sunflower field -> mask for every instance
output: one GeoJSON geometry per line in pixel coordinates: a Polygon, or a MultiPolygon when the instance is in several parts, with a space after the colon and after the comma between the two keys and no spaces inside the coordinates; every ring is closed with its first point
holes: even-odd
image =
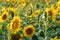
{"type": "Polygon", "coordinates": [[[0,40],[60,40],[60,0],[0,0],[0,40]]]}

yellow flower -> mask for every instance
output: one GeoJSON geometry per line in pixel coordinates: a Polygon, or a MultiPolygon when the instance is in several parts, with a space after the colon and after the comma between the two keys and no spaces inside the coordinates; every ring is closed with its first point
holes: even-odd
{"type": "Polygon", "coordinates": [[[51,8],[46,8],[46,11],[45,9],[47,17],[50,16],[51,16],[51,17],[54,22],[55,17],[57,13],[57,9],[56,11],[53,7],[51,8]]]}
{"type": "Polygon", "coordinates": [[[8,10],[9,11],[13,12],[15,16],[16,14],[17,16],[16,11],[17,13],[17,8],[9,7],[8,10]]]}
{"type": "Polygon", "coordinates": [[[34,12],[31,13],[33,14],[29,15],[29,19],[30,18],[34,17],[34,12]]]}
{"type": "Polygon", "coordinates": [[[0,17],[0,22],[5,22],[8,18],[8,12],[3,12],[1,16],[0,17]]]}
{"type": "Polygon", "coordinates": [[[28,17],[30,18],[34,17],[34,11],[33,10],[29,10],[29,12],[27,12],[28,17]]]}
{"type": "Polygon", "coordinates": [[[21,30],[21,23],[19,22],[22,22],[20,18],[17,16],[15,16],[11,22],[10,27],[10,28],[12,31],[12,32],[16,34],[17,31],[21,30]]]}
{"type": "Polygon", "coordinates": [[[40,13],[40,9],[36,10],[36,15],[39,15],[40,13]]]}
{"type": "Polygon", "coordinates": [[[54,38],[50,38],[50,40],[58,40],[57,36],[54,38]]]}
{"type": "Polygon", "coordinates": [[[22,34],[15,34],[17,35],[13,35],[11,36],[11,40],[22,40],[22,34]]]}
{"type": "Polygon", "coordinates": [[[25,37],[29,37],[33,36],[35,32],[35,29],[32,25],[28,25],[30,26],[25,27],[23,31],[25,37]]]}

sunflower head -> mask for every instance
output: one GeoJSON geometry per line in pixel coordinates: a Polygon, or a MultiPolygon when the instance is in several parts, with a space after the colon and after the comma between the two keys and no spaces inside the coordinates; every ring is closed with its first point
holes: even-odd
{"type": "Polygon", "coordinates": [[[29,10],[28,14],[27,12],[29,18],[35,17],[34,16],[34,11],[33,10],[29,10]]]}
{"type": "Polygon", "coordinates": [[[0,21],[3,22],[7,20],[8,18],[8,12],[3,12],[1,17],[0,15],[0,21]]]}
{"type": "Polygon", "coordinates": [[[54,22],[57,12],[57,11],[58,10],[52,9],[48,11],[48,16],[49,14],[54,22]]]}
{"type": "Polygon", "coordinates": [[[2,17],[3,21],[4,20],[8,17],[7,16],[5,13],[2,17]]]}
{"type": "Polygon", "coordinates": [[[25,27],[23,31],[25,37],[29,37],[33,36],[33,35],[35,32],[35,28],[33,26],[29,25],[30,26],[25,27]]]}
{"type": "Polygon", "coordinates": [[[18,15],[16,13],[17,9],[12,7],[9,7],[8,10],[9,12],[13,12],[15,16],[16,15],[18,15]]]}
{"type": "Polygon", "coordinates": [[[11,29],[13,32],[14,33],[15,33],[21,29],[20,25],[21,27],[21,22],[20,24],[21,20],[19,17],[15,16],[11,22],[11,26],[10,24],[11,29]]]}
{"type": "Polygon", "coordinates": [[[50,16],[54,22],[54,20],[57,12],[57,10],[56,10],[52,7],[50,8],[46,8],[46,11],[45,9],[47,17],[50,16]]]}
{"type": "Polygon", "coordinates": [[[22,39],[22,35],[21,34],[17,34],[12,36],[11,35],[11,40],[21,40],[22,39]]]}
{"type": "Polygon", "coordinates": [[[36,12],[37,17],[40,13],[40,9],[37,9],[36,12]]]}

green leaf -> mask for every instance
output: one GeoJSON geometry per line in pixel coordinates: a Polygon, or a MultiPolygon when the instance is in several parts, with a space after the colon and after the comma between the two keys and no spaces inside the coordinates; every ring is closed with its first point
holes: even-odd
{"type": "Polygon", "coordinates": [[[32,38],[32,40],[38,40],[38,37],[35,35],[33,35],[32,38]]]}

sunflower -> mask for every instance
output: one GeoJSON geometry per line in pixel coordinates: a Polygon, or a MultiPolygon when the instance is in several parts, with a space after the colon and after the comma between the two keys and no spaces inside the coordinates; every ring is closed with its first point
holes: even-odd
{"type": "Polygon", "coordinates": [[[8,18],[8,12],[3,12],[1,16],[0,17],[0,22],[5,22],[8,18]]]}
{"type": "Polygon", "coordinates": [[[50,40],[58,40],[57,36],[54,38],[50,38],[50,40]]]}
{"type": "Polygon", "coordinates": [[[30,12],[29,18],[35,17],[34,16],[34,12],[32,12],[31,14],[30,12]]]}
{"type": "Polygon", "coordinates": [[[45,9],[47,17],[50,16],[51,16],[51,17],[54,22],[55,17],[57,13],[57,9],[56,11],[53,7],[51,8],[46,8],[46,11],[45,9]]]}
{"type": "Polygon", "coordinates": [[[16,11],[17,13],[17,8],[9,7],[8,10],[9,12],[13,12],[15,16],[16,14],[17,16],[16,11]]]}
{"type": "Polygon", "coordinates": [[[20,22],[22,22],[20,18],[17,16],[15,16],[11,22],[10,27],[10,28],[12,31],[12,32],[16,34],[17,31],[21,30],[21,26],[20,28],[21,24],[20,22]]]}
{"type": "Polygon", "coordinates": [[[36,11],[36,15],[37,17],[40,13],[40,9],[37,9],[36,11]]]}
{"type": "Polygon", "coordinates": [[[23,31],[25,37],[29,37],[33,36],[35,32],[35,29],[32,25],[28,25],[30,26],[25,27],[23,31]]]}
{"type": "Polygon", "coordinates": [[[11,18],[13,19],[14,16],[19,15],[15,12],[17,12],[17,8],[9,7],[8,10],[9,13],[11,18]]]}
{"type": "Polygon", "coordinates": [[[28,17],[30,18],[34,17],[34,11],[31,9],[29,9],[27,13],[28,17]]]}
{"type": "Polygon", "coordinates": [[[22,34],[15,34],[17,35],[13,35],[11,36],[11,40],[22,40],[22,34]]]}

